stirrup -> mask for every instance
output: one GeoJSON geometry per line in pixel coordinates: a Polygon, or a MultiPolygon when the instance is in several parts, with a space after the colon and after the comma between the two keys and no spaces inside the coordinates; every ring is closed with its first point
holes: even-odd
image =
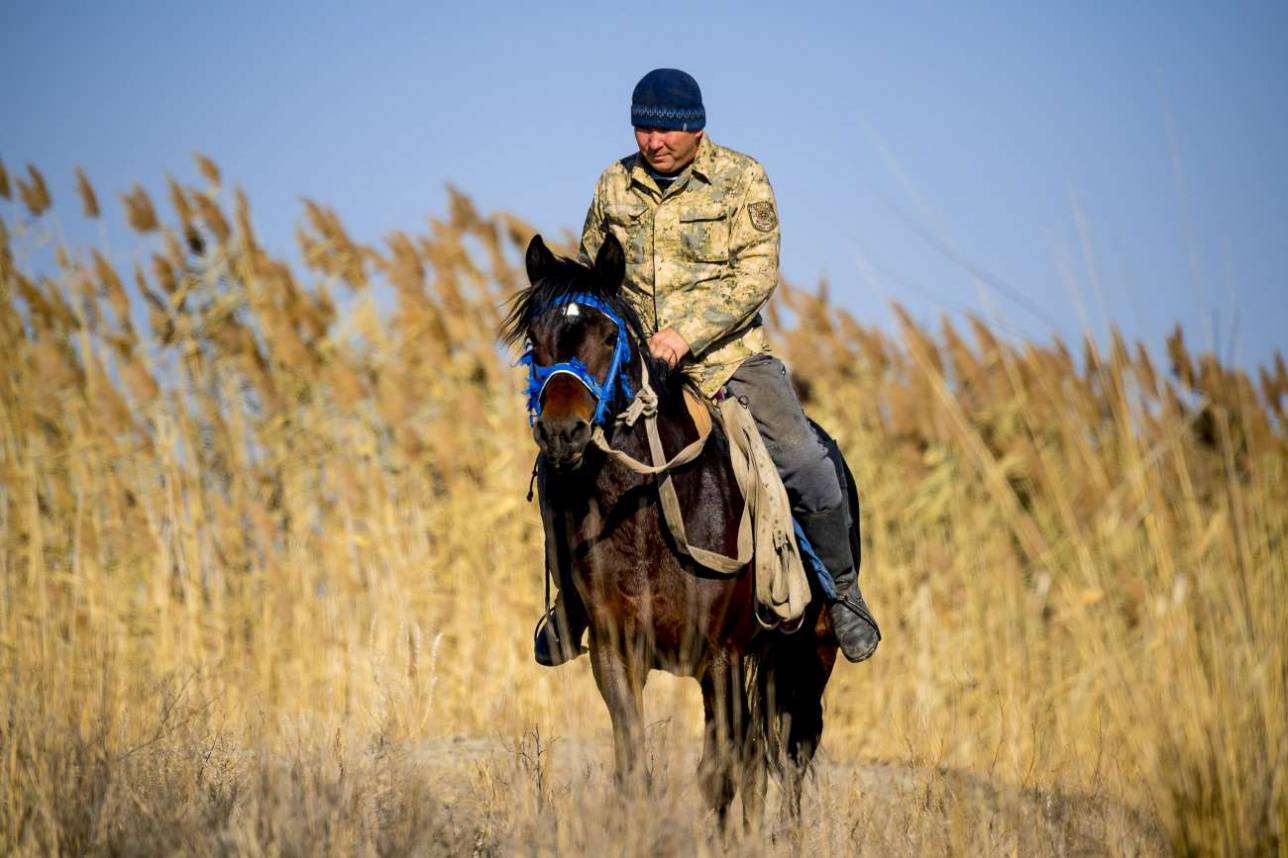
{"type": "Polygon", "coordinates": [[[534,629],[534,657],[538,664],[548,667],[555,667],[573,660],[590,650],[580,644],[581,634],[577,634],[575,640],[570,644],[566,644],[559,636],[557,626],[554,621],[554,609],[550,608],[538,621],[534,629]]]}

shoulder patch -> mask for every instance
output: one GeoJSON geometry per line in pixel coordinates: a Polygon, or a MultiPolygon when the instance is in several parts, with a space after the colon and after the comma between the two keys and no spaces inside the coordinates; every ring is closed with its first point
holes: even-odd
{"type": "Polygon", "coordinates": [[[768,232],[774,229],[778,223],[773,203],[768,201],[761,201],[749,204],[749,216],[754,227],[763,232],[768,232]]]}

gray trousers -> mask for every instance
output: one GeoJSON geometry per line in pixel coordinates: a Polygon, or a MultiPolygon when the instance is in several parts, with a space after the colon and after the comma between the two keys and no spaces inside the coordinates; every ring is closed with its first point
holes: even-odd
{"type": "Polygon", "coordinates": [[[749,408],[767,449],[784,482],[794,515],[810,518],[843,509],[846,502],[836,471],[825,448],[808,422],[782,362],[773,356],[761,354],[747,359],[738,368],[726,384],[726,391],[749,408]]]}

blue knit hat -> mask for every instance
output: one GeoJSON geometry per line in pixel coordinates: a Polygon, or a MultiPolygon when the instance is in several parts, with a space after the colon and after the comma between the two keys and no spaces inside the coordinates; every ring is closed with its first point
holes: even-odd
{"type": "Polygon", "coordinates": [[[651,71],[641,79],[634,89],[632,97],[631,120],[633,126],[696,132],[704,128],[706,117],[700,89],[695,79],[681,70],[664,68],[651,71]]]}

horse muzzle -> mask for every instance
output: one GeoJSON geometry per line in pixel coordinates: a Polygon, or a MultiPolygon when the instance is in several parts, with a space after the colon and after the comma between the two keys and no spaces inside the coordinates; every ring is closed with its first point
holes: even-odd
{"type": "Polygon", "coordinates": [[[557,469],[570,469],[579,465],[591,437],[592,431],[590,422],[580,417],[570,416],[559,418],[548,418],[543,416],[537,420],[534,426],[534,437],[541,452],[551,466],[557,469]]]}

